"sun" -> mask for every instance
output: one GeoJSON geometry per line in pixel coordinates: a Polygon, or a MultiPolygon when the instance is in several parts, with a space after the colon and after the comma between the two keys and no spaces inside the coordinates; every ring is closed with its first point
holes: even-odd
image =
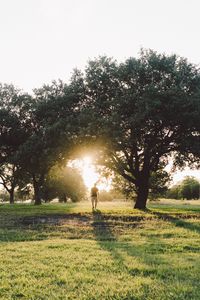
{"type": "Polygon", "coordinates": [[[99,176],[95,169],[94,165],[92,163],[92,158],[88,156],[87,156],[82,159],[82,166],[81,171],[83,178],[85,184],[88,189],[90,189],[93,185],[99,181],[99,176]]]}
{"type": "Polygon", "coordinates": [[[96,183],[99,190],[104,190],[109,191],[111,187],[111,179],[103,177],[98,173],[95,167],[92,156],[88,155],[80,159],[76,159],[72,164],[74,164],[72,165],[79,169],[82,176],[85,184],[88,189],[92,189],[90,188],[96,183]]]}

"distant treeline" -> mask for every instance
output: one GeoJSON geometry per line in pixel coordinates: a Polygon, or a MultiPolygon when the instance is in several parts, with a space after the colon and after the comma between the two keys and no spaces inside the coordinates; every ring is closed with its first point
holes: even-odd
{"type": "Polygon", "coordinates": [[[184,199],[188,200],[195,199],[200,199],[200,184],[198,180],[193,177],[189,177],[188,175],[183,181],[178,184],[175,185],[168,190],[166,194],[167,197],[173,199],[184,199]]]}

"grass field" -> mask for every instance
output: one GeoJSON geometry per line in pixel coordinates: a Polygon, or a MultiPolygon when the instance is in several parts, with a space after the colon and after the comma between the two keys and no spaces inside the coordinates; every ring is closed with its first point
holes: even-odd
{"type": "Polygon", "coordinates": [[[86,202],[75,204],[45,204],[39,207],[31,205],[19,204],[11,206],[4,204],[0,205],[0,299],[86,299],[91,300],[96,299],[141,300],[160,299],[200,300],[200,201],[191,202],[163,201],[159,203],[152,203],[147,212],[133,210],[130,202],[99,203],[99,210],[95,213],[91,212],[90,203],[86,202]]]}

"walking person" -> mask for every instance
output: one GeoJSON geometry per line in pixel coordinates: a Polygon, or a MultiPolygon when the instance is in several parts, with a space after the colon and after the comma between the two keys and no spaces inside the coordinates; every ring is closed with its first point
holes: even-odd
{"type": "Polygon", "coordinates": [[[96,186],[96,182],[93,187],[91,189],[91,198],[92,206],[92,210],[96,210],[97,206],[98,197],[99,191],[97,187],[96,186]]]}

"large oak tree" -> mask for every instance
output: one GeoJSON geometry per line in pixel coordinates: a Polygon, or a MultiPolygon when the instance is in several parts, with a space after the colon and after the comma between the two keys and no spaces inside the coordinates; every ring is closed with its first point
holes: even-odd
{"type": "Polygon", "coordinates": [[[61,81],[57,82],[53,81],[51,85],[45,85],[41,88],[34,91],[33,102],[30,119],[26,121],[30,124],[30,134],[27,140],[19,149],[19,159],[27,171],[31,176],[34,189],[35,199],[35,205],[41,204],[42,190],[44,187],[45,179],[49,171],[55,164],[59,163],[62,165],[66,165],[66,160],[77,136],[78,127],[77,118],[79,114],[79,105],[80,99],[76,85],[79,89],[80,84],[75,84],[76,80],[76,75],[73,78],[73,84],[66,84],[61,81]]]}
{"type": "Polygon", "coordinates": [[[199,162],[199,132],[200,126],[199,117],[200,95],[200,72],[198,68],[183,58],[173,55],[158,54],[151,51],[141,51],[139,58],[131,58],[120,64],[110,58],[102,57],[89,62],[83,78],[85,85],[85,103],[83,112],[86,122],[84,130],[88,129],[87,134],[92,139],[101,143],[98,149],[102,150],[103,156],[101,163],[118,173],[134,185],[137,196],[135,208],[145,209],[149,190],[149,181],[152,172],[156,172],[161,164],[166,164],[170,155],[175,163],[182,166],[187,162],[191,164],[199,162]]]}

